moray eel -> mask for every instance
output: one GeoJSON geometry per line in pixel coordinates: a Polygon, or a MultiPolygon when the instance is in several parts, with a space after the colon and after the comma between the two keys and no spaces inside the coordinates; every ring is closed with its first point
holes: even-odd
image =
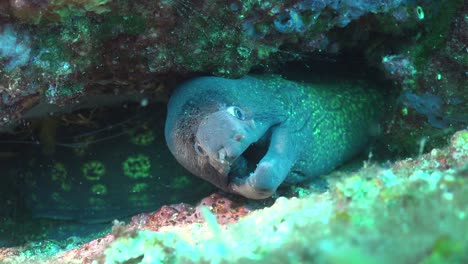
{"type": "Polygon", "coordinates": [[[176,89],[169,102],[165,131],[166,140],[170,150],[179,163],[195,175],[206,180],[224,191],[238,194],[253,199],[263,199],[271,196],[282,183],[295,184],[328,173],[360,151],[366,146],[382,110],[382,99],[378,92],[374,89],[349,85],[333,85],[317,86],[290,81],[278,76],[247,76],[237,80],[214,77],[199,77],[186,82],[176,89]]]}

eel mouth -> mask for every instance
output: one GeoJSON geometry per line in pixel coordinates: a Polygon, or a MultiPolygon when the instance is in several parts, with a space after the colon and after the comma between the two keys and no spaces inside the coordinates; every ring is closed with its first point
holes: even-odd
{"type": "Polygon", "coordinates": [[[268,150],[271,140],[272,131],[271,127],[260,139],[253,143],[249,145],[249,147],[231,164],[230,169],[228,174],[229,182],[233,182],[247,178],[250,174],[254,172],[257,166],[260,161],[266,154],[268,150]]]}

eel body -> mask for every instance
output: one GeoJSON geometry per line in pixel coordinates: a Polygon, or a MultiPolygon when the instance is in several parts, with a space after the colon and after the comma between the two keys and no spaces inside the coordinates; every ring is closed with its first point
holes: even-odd
{"type": "Polygon", "coordinates": [[[199,77],[186,82],[176,89],[169,102],[165,131],[166,140],[170,150],[177,160],[189,171],[227,192],[236,193],[252,199],[262,199],[271,196],[282,183],[298,183],[329,172],[363,149],[366,145],[381,113],[382,98],[376,90],[354,85],[326,85],[318,86],[290,81],[277,76],[247,76],[237,80],[214,77],[199,77]]]}

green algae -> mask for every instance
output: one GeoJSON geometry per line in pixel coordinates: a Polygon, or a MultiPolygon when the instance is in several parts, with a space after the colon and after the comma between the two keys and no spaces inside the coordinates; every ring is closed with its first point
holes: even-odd
{"type": "MultiPolygon", "coordinates": [[[[91,51],[87,56],[77,56],[83,51],[69,45],[77,42],[81,47],[91,47],[100,50],[100,44],[94,40],[109,40],[121,34],[135,36],[144,33],[146,23],[142,18],[125,15],[105,18],[101,25],[91,26],[89,18],[109,11],[105,6],[107,1],[93,1],[87,6],[75,6],[58,10],[61,21],[66,23],[64,27],[56,31],[45,28],[41,37],[50,38],[36,48],[47,47],[51,49],[39,55],[36,61],[39,73],[44,71],[49,78],[70,74],[72,69],[77,72],[90,70],[95,61],[90,61],[96,53],[91,51]],[[88,13],[92,13],[89,17],[83,15],[88,13]]],[[[192,39],[178,39],[180,45],[176,51],[171,51],[170,47],[155,46],[153,56],[148,58],[154,69],[162,69],[157,65],[166,63],[176,57],[175,61],[181,64],[189,71],[198,71],[208,68],[215,69],[217,65],[224,65],[212,71],[217,75],[238,76],[247,71],[256,63],[255,56],[264,61],[280,51],[275,44],[258,43],[253,47],[249,43],[253,41],[247,37],[237,44],[236,34],[231,35],[211,34],[200,43],[196,42],[199,36],[210,32],[196,30],[192,39]],[[182,48],[188,44],[195,44],[198,48],[197,57],[182,48]],[[217,48],[221,43],[227,43],[226,50],[217,48]],[[216,54],[214,59],[207,55],[216,54]]],[[[424,172],[413,173],[412,180],[425,187],[407,187],[403,181],[391,171],[384,170],[385,180],[392,182],[392,186],[385,184],[378,193],[378,182],[372,181],[365,177],[369,172],[354,175],[350,181],[340,180],[340,184],[333,185],[338,193],[343,194],[347,199],[339,200],[345,204],[349,198],[353,206],[357,204],[368,206],[382,200],[395,207],[393,212],[396,217],[402,212],[396,209],[403,208],[403,213],[413,216],[414,211],[404,211],[405,206],[416,207],[424,199],[433,199],[442,206],[451,198],[457,200],[459,192],[444,191],[441,195],[445,200],[439,201],[440,197],[429,196],[426,192],[439,192],[438,186],[434,182],[454,177],[456,179],[447,185],[456,190],[467,183],[457,175],[424,172]],[[431,183],[424,183],[426,178],[431,183]]],[[[390,224],[370,220],[376,212],[368,209],[363,216],[346,209],[337,212],[330,222],[346,226],[342,232],[334,231],[337,240],[330,236],[323,239],[318,233],[320,244],[310,240],[301,242],[319,246],[317,252],[311,252],[293,243],[277,254],[282,254],[289,248],[292,253],[287,256],[277,256],[272,249],[264,248],[249,256],[249,251],[238,259],[252,262],[265,259],[267,255],[279,263],[284,260],[299,262],[304,260],[300,255],[312,258],[317,261],[337,263],[364,261],[372,263],[382,260],[363,249],[368,245],[384,249],[375,245],[380,237],[374,237],[374,241],[357,245],[350,243],[346,245],[346,239],[360,240],[351,227],[363,222],[363,227],[370,235],[378,225],[386,231],[391,228],[390,224]],[[350,227],[351,231],[345,229],[350,227]]],[[[450,1],[450,7],[440,9],[444,19],[438,20],[440,16],[427,12],[421,26],[431,25],[430,30],[414,36],[416,42],[423,41],[409,50],[416,59],[416,65],[419,70],[427,60],[427,56],[440,47],[448,32],[450,16],[454,14],[455,3],[459,4],[463,1],[450,1]]],[[[432,239],[426,248],[429,255],[421,263],[439,263],[451,260],[455,262],[463,258],[463,252],[467,251],[466,240],[443,235],[438,238],[432,239]]],[[[154,246],[161,246],[165,258],[159,254],[161,250],[156,251],[153,260],[176,261],[175,254],[187,247],[187,252],[182,253],[182,257],[189,254],[205,259],[227,259],[228,257],[219,256],[213,257],[214,252],[204,251],[200,252],[189,243],[174,242],[170,235],[163,235],[154,240],[149,233],[144,241],[166,241],[152,244],[154,246]]],[[[408,150],[401,153],[417,153],[417,146],[414,150],[414,142],[419,142],[422,134],[434,135],[434,130],[424,128],[410,131],[405,136],[408,150]]],[[[71,82],[59,87],[58,95],[70,96],[82,92],[85,84],[71,82]]],[[[39,255],[44,252],[57,253],[57,247],[52,244],[44,243],[36,247],[45,249],[26,251],[24,256],[28,258],[39,255]]],[[[147,250],[133,257],[126,255],[119,260],[117,255],[108,255],[118,261],[128,258],[129,261],[138,262],[151,255],[147,250]]],[[[266,21],[256,24],[259,35],[270,33],[271,27],[266,21]]],[[[466,209],[453,212],[460,219],[466,218],[466,209]]],[[[316,229],[302,229],[302,234],[315,234],[316,229]]],[[[406,232],[413,227],[402,224],[398,230],[406,232]]],[[[297,189],[300,196],[306,196],[310,193],[305,189],[297,189]]],[[[457,138],[458,146],[468,146],[463,138],[457,138]]],[[[231,250],[237,254],[245,248],[233,246],[231,250]]],[[[317,28],[326,27],[327,23],[323,19],[317,28]]],[[[248,234],[252,230],[248,226],[241,229],[248,234]]],[[[45,95],[52,98],[51,90],[46,89],[45,95]]],[[[398,234],[394,231],[388,239],[394,239],[398,234]]],[[[430,207],[426,210],[437,211],[438,206],[430,207]]],[[[397,224],[412,220],[405,219],[400,222],[394,220],[397,224]]],[[[448,219],[443,219],[442,224],[447,226],[448,219]]],[[[246,7],[256,1],[249,1],[245,3],[246,7]]],[[[445,139],[438,138],[439,143],[445,143],[445,139]]],[[[129,254],[125,247],[121,254],[129,254]]],[[[394,146],[400,150],[404,148],[402,145],[394,146]]],[[[388,219],[388,214],[378,219],[388,219]]],[[[426,216],[428,212],[417,212],[426,216]]],[[[258,222],[247,222],[258,226],[258,222]]],[[[416,24],[411,24],[410,28],[414,28],[416,24]]],[[[385,21],[381,16],[378,21],[385,21]]],[[[312,216],[304,214],[308,219],[312,216]]],[[[392,27],[389,32],[398,27],[392,27]]],[[[312,201],[307,205],[312,207],[312,201]]],[[[288,225],[295,226],[290,221],[288,225]]],[[[381,255],[387,256],[380,250],[381,255]]],[[[139,186],[136,191],[144,187],[139,186]]],[[[440,223],[433,222],[434,226],[440,223]]],[[[411,252],[406,255],[415,254],[411,252]]],[[[454,215],[449,215],[449,219],[454,215]]]]}
{"type": "Polygon", "coordinates": [[[136,154],[138,155],[134,155],[127,157],[127,158],[122,164],[123,173],[128,177],[135,179],[151,177],[151,164],[150,159],[147,155],[141,154],[136,154]]]}
{"type": "Polygon", "coordinates": [[[74,16],[82,16],[89,12],[100,14],[106,13],[112,10],[106,5],[113,0],[87,0],[83,1],[67,0],[52,0],[50,5],[55,7],[53,13],[57,14],[62,20],[67,19],[74,16]]]}
{"type": "MultiPolygon", "coordinates": [[[[438,156],[432,153],[418,159],[416,167],[409,161],[403,161],[388,168],[369,166],[356,173],[333,178],[330,191],[322,194],[313,193],[300,199],[279,197],[272,207],[255,211],[237,223],[224,228],[205,226],[179,227],[171,231],[159,232],[143,231],[135,235],[121,237],[106,250],[105,255],[108,262],[137,259],[142,263],[171,261],[171,263],[255,263],[259,261],[271,263],[393,263],[393,261],[412,262],[419,258],[418,263],[461,263],[467,261],[468,237],[466,226],[468,219],[465,215],[468,211],[466,194],[468,186],[465,178],[454,170],[437,170],[436,160],[430,160],[438,156]],[[214,236],[199,236],[214,229],[218,230],[214,236]],[[458,183],[447,187],[446,182],[454,182],[455,178],[458,183]]],[[[453,155],[465,161],[468,154],[462,145],[455,148],[453,155]]],[[[461,140],[466,144],[467,131],[457,133],[453,141],[461,140]]],[[[448,147],[443,153],[450,155],[453,150],[448,147]]]]}
{"type": "MultiPolygon", "coordinates": [[[[228,225],[218,225],[208,207],[202,210],[208,223],[176,226],[158,232],[131,228],[124,232],[112,232],[116,239],[100,254],[87,256],[91,259],[106,263],[134,262],[139,263],[256,263],[260,262],[277,263],[374,263],[415,262],[427,264],[442,263],[463,263],[467,261],[468,237],[466,227],[468,223],[468,183],[462,168],[468,163],[468,131],[459,131],[452,138],[450,145],[443,149],[434,150],[415,159],[408,159],[396,162],[390,166],[381,166],[369,163],[363,168],[352,173],[337,172],[329,176],[330,188],[325,192],[311,192],[300,198],[279,197],[271,207],[256,210],[235,223],[228,225]]],[[[36,245],[32,244],[16,258],[54,262],[59,260],[63,247],[49,241],[36,245]]],[[[7,263],[15,263],[9,259],[3,259],[7,263]]],[[[85,247],[80,254],[87,254],[85,247]]]]}
{"type": "MultiPolygon", "coordinates": [[[[415,60],[415,66],[419,71],[423,68],[432,53],[440,49],[446,41],[446,37],[450,32],[450,27],[453,22],[453,18],[464,2],[463,0],[456,0],[454,1],[450,1],[444,2],[443,8],[430,8],[434,13],[430,12],[425,14],[424,23],[432,26],[426,30],[422,30],[421,33],[416,35],[415,42],[413,46],[408,51],[415,60]]],[[[441,3],[433,3],[433,5],[441,5],[441,3]]]]}
{"type": "Polygon", "coordinates": [[[129,15],[113,15],[107,16],[103,18],[103,22],[98,25],[99,34],[97,37],[103,41],[117,37],[120,34],[125,34],[131,36],[136,36],[143,33],[145,30],[146,25],[146,21],[140,16],[128,14],[129,15]]]}

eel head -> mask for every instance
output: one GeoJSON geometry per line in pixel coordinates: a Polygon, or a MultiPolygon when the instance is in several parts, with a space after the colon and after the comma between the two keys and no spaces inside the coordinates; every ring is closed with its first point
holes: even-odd
{"type": "Polygon", "coordinates": [[[238,177],[248,176],[254,169],[258,162],[266,152],[271,134],[269,132],[272,125],[271,122],[260,121],[250,117],[249,113],[236,106],[230,106],[207,115],[201,120],[195,135],[194,149],[198,156],[206,162],[217,171],[219,177],[224,178],[221,182],[227,186],[217,186],[226,190],[228,183],[238,177]]]}

